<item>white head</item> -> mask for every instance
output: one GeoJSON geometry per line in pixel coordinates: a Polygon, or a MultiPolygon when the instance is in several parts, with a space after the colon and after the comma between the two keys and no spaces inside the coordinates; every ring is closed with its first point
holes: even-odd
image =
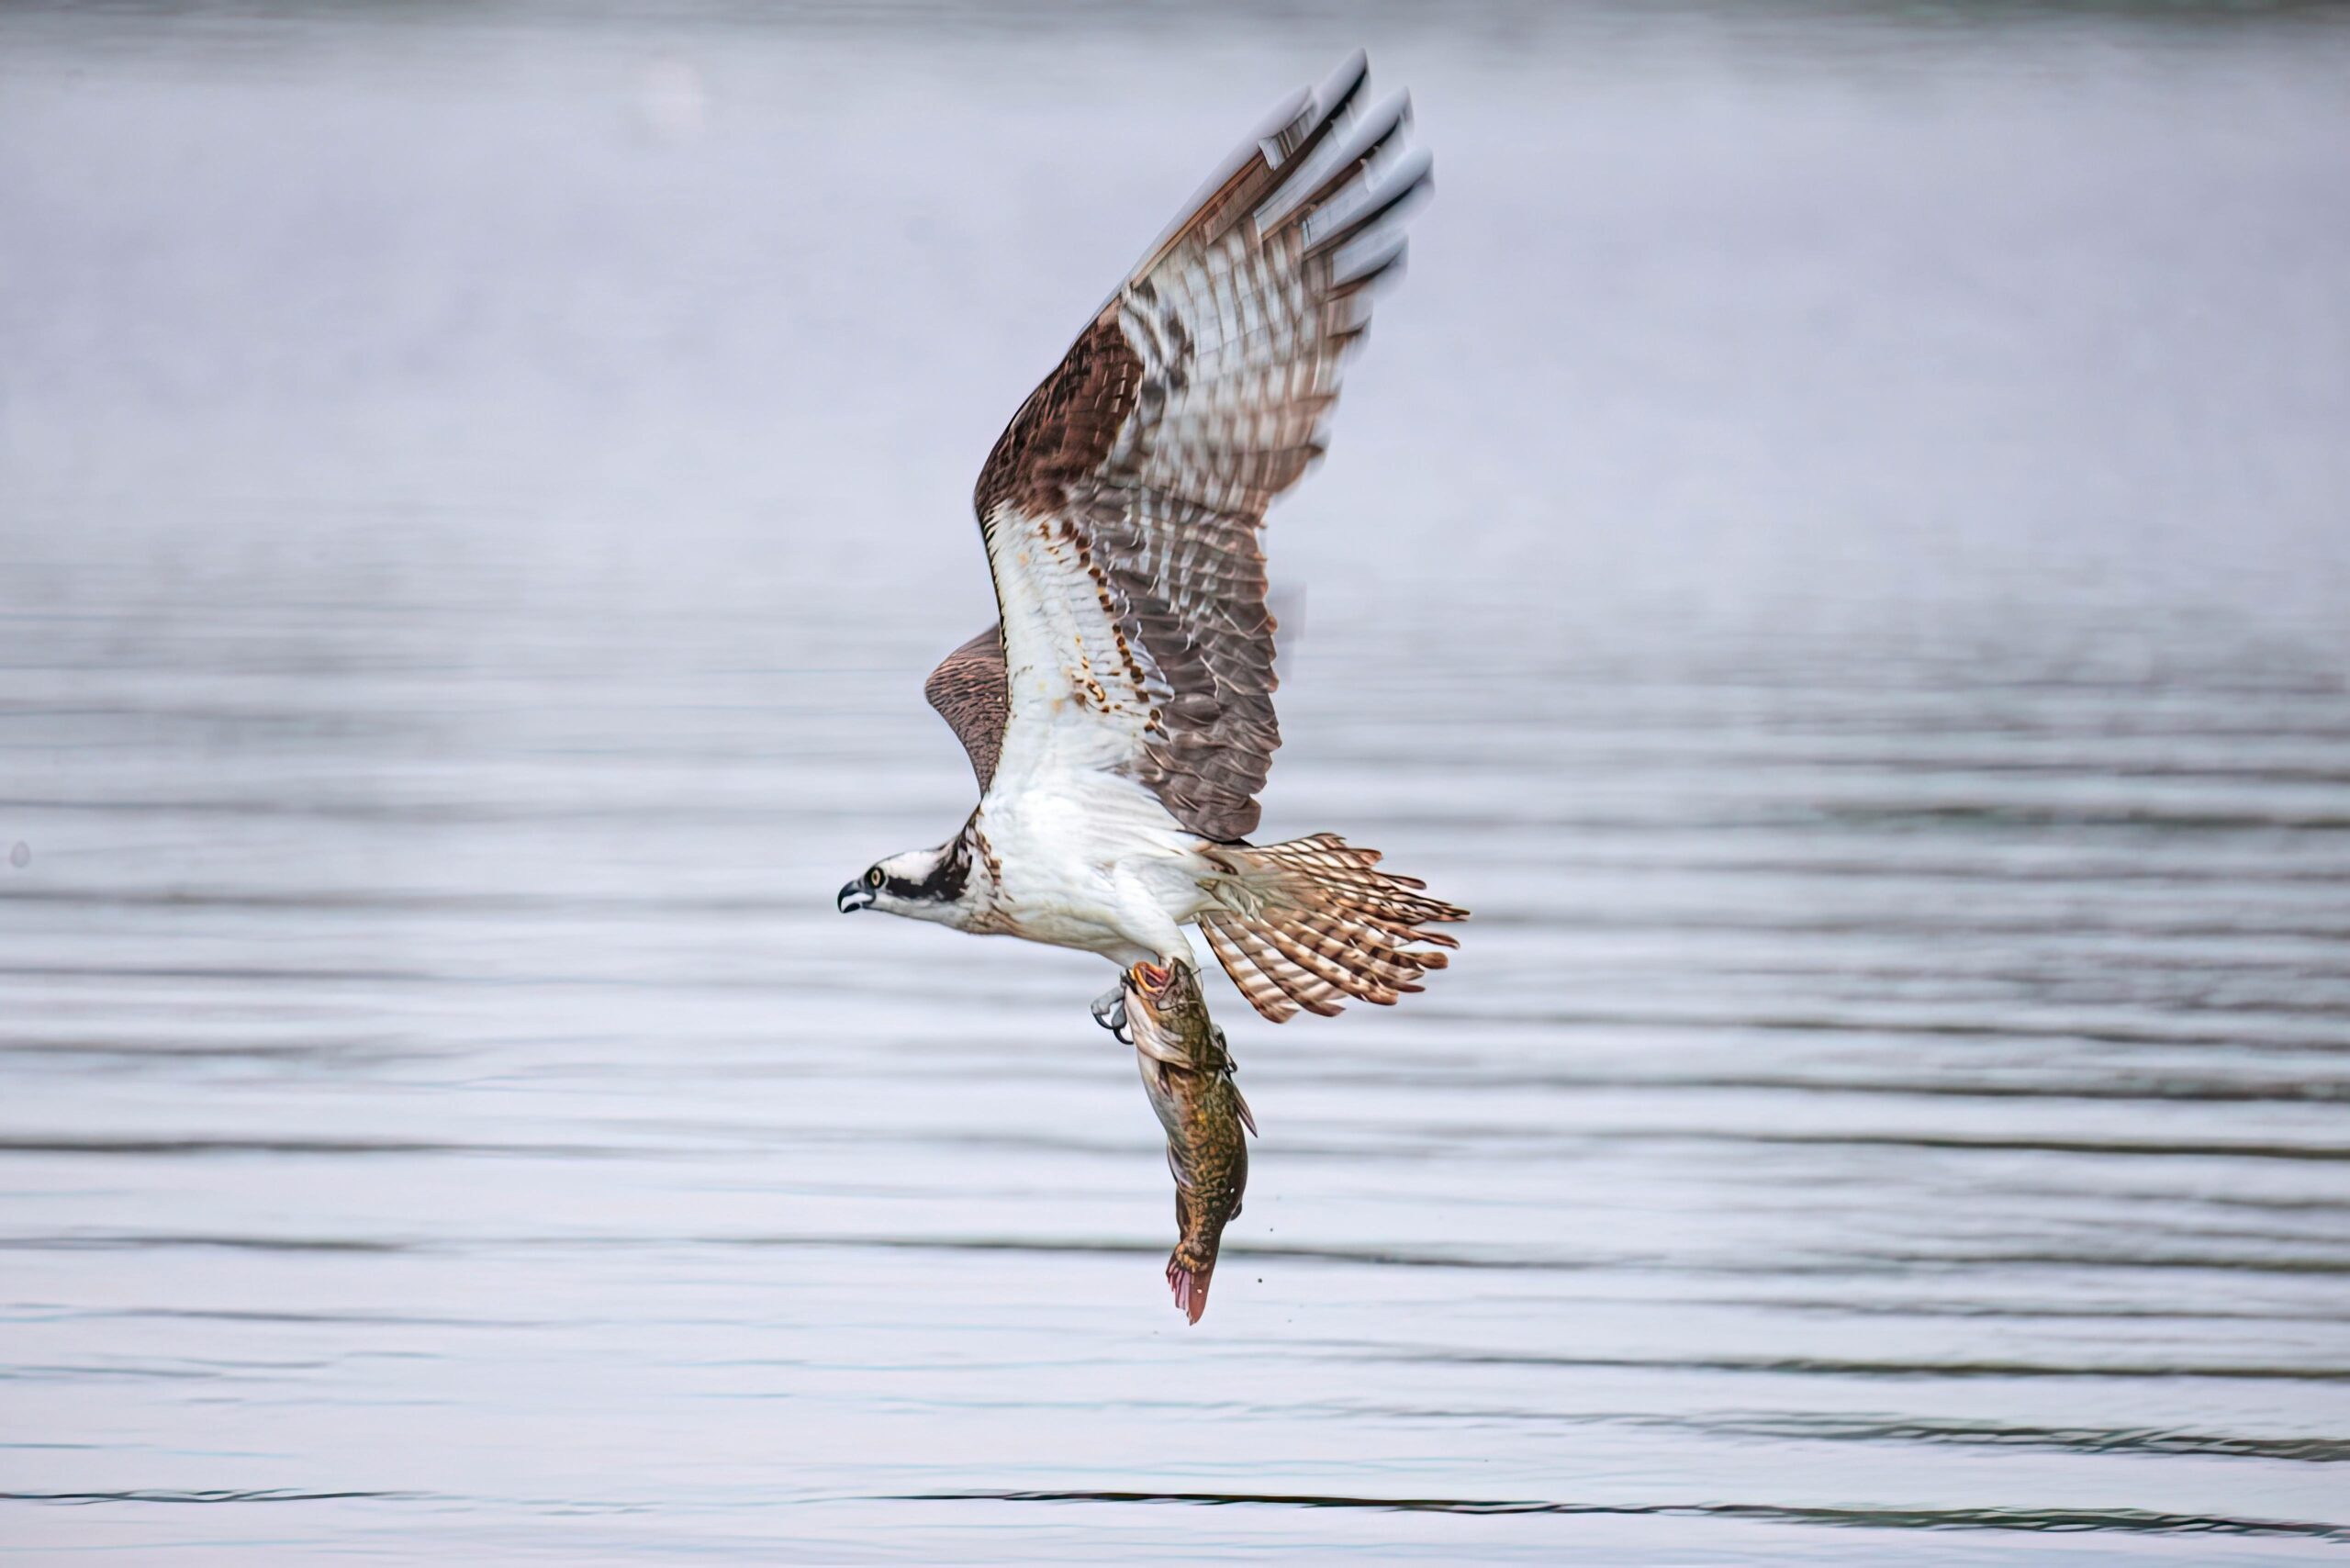
{"type": "Polygon", "coordinates": [[[958,919],[970,872],[970,847],[967,838],[960,834],[946,844],[933,848],[906,851],[878,861],[858,879],[842,887],[835,902],[842,913],[869,908],[911,918],[953,924],[958,919]]]}

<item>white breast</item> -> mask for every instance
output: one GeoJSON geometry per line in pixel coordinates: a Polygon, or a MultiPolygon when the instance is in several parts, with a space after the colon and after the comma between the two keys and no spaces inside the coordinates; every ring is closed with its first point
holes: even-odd
{"type": "Polygon", "coordinates": [[[1194,876],[1203,867],[1193,847],[1196,841],[1144,787],[1113,773],[1049,770],[999,773],[980,809],[980,820],[998,869],[995,906],[1014,935],[1105,954],[1125,962],[1180,950],[1179,923],[1189,918],[1197,901],[1194,876]]]}

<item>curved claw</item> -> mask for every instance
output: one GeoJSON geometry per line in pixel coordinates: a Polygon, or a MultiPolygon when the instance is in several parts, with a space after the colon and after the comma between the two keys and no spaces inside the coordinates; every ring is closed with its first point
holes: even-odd
{"type": "Polygon", "coordinates": [[[1091,1004],[1091,1011],[1096,1023],[1113,1034],[1113,1037],[1131,1047],[1134,1044],[1128,1026],[1124,991],[1123,985],[1099,998],[1091,1004]]]}

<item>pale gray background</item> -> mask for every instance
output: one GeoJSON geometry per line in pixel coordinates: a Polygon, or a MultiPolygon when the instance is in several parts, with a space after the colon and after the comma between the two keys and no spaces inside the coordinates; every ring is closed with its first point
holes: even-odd
{"type": "Polygon", "coordinates": [[[949,11],[946,8],[14,7],[0,12],[0,1551],[39,1561],[1191,1561],[1256,1554],[1625,1563],[2333,1561],[2350,1532],[2350,30],[2340,9],[1828,6],[949,11]],[[1173,207],[1271,104],[1360,43],[1416,98],[1439,184],[1315,478],[1273,517],[1274,575],[1301,593],[1267,835],[1338,827],[1478,911],[1456,969],[1396,1013],[1232,1029],[1265,1137],[1207,1321],[1187,1330],[1165,1301],[1169,1189],[1129,1056],[1085,1020],[1099,960],[832,913],[832,890],[877,855],[951,832],[971,786],[919,679],[990,612],[968,487],[999,425],[1173,207]],[[1103,1493],[1273,1498],[1222,1507],[1114,1502],[1103,1493]]]}

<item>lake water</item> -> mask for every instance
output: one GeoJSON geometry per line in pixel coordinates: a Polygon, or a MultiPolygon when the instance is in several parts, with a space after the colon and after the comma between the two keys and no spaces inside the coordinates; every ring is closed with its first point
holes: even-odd
{"type": "Polygon", "coordinates": [[[1262,1557],[1631,1564],[2334,1562],[2350,1523],[2350,25],[2329,10],[1536,9],[1411,12],[885,12],[11,7],[0,25],[0,1551],[28,1562],[1188,1562],[1262,1557]],[[1360,42],[1416,98],[1439,183],[1317,476],[1273,517],[1274,577],[1293,598],[1268,837],[1338,828],[1477,912],[1454,969],[1401,1008],[1270,1027],[1216,992],[1263,1133],[1206,1321],[1188,1329],[1167,1303],[1169,1187],[1131,1057],[1088,1021],[1100,960],[833,912],[833,890],[879,854],[946,836],[971,786],[920,678],[991,612],[968,488],[997,427],[1172,207],[1271,103],[1360,42]]]}

